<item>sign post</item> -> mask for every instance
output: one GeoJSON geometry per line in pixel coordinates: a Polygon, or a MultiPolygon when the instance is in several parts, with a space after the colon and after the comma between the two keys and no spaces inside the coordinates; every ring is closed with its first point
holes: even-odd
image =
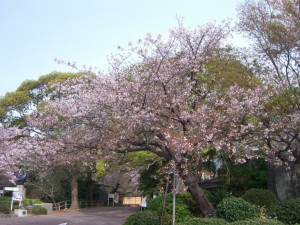
{"type": "Polygon", "coordinates": [[[21,204],[23,193],[17,192],[13,192],[11,204],[11,210],[12,212],[13,205],[13,201],[19,201],[19,207],[21,204]]]}
{"type": "Polygon", "coordinates": [[[13,191],[13,193],[11,203],[11,210],[12,212],[13,202],[14,200],[19,201],[19,205],[21,204],[22,198],[22,193],[18,193],[19,189],[18,187],[4,187],[3,191],[13,191]]]}
{"type": "Polygon", "coordinates": [[[4,206],[4,190],[0,190],[0,195],[2,195],[2,209],[4,206]]]}
{"type": "Polygon", "coordinates": [[[17,187],[4,187],[4,191],[9,191],[18,192],[19,190],[19,188],[17,187]]]}

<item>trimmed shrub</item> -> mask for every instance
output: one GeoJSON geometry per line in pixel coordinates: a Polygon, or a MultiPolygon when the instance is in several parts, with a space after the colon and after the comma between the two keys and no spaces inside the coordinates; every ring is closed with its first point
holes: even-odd
{"type": "Polygon", "coordinates": [[[47,215],[47,209],[43,207],[36,207],[32,209],[31,212],[32,214],[37,215],[47,215]]]}
{"type": "MultiPolygon", "coordinates": [[[[193,215],[191,212],[190,207],[194,204],[192,199],[189,193],[181,193],[177,195],[176,196],[176,220],[178,223],[189,220],[193,215]]],[[[166,196],[166,204],[164,213],[163,218],[163,224],[166,225],[171,224],[172,222],[173,206],[172,201],[173,203],[173,194],[171,193],[166,196]]],[[[148,210],[155,211],[158,215],[162,216],[163,206],[164,196],[159,196],[154,199],[151,199],[148,204],[148,210]]]]}
{"type": "Polygon", "coordinates": [[[238,220],[242,220],[253,219],[257,217],[258,215],[256,208],[248,202],[240,198],[232,197],[224,199],[220,204],[219,203],[216,209],[216,214],[218,218],[220,218],[224,219],[229,222],[237,221],[238,220]]]}
{"type": "Polygon", "coordinates": [[[245,195],[242,196],[243,199],[252,204],[261,207],[265,207],[266,211],[269,212],[273,211],[277,203],[276,197],[275,196],[271,191],[264,189],[259,189],[254,188],[250,189],[245,192],[245,195]]]}
{"type": "Polygon", "coordinates": [[[267,219],[254,219],[252,220],[248,220],[236,221],[229,224],[231,225],[284,225],[284,224],[277,220],[267,219]]]}
{"type": "Polygon", "coordinates": [[[142,211],[129,216],[123,225],[142,225],[140,224],[147,225],[151,225],[160,224],[160,218],[157,214],[157,213],[148,210],[146,211],[142,211]]]}
{"type": "Polygon", "coordinates": [[[275,214],[278,220],[279,220],[286,224],[291,224],[300,223],[300,198],[296,199],[290,200],[289,201],[282,203],[278,204],[276,208],[275,209],[275,214]]]}
{"type": "Polygon", "coordinates": [[[191,219],[186,222],[179,223],[178,225],[220,225],[229,224],[226,220],[219,218],[193,218],[191,219]]]}

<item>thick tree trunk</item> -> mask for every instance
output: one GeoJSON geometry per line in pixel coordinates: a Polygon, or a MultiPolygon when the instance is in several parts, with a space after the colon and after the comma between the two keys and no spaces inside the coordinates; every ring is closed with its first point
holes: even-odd
{"type": "Polygon", "coordinates": [[[198,179],[197,178],[194,174],[190,173],[186,174],[188,175],[184,175],[180,177],[184,180],[183,181],[188,188],[188,190],[191,194],[195,200],[198,204],[200,208],[201,212],[200,212],[203,217],[209,217],[214,215],[215,214],[215,210],[213,206],[209,201],[200,187],[198,183],[198,179]]]}
{"type": "Polygon", "coordinates": [[[94,190],[93,185],[92,172],[88,172],[87,175],[87,187],[88,185],[87,190],[86,197],[86,201],[89,201],[93,203],[93,188],[94,190]]]}
{"type": "Polygon", "coordinates": [[[71,181],[71,204],[70,209],[79,209],[78,196],[78,183],[77,176],[76,174],[72,174],[71,181]]]}

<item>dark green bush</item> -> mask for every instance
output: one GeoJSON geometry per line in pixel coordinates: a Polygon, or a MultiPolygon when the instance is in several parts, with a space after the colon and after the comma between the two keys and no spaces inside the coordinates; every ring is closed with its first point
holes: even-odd
{"type": "Polygon", "coordinates": [[[219,218],[193,218],[191,219],[186,222],[179,223],[178,225],[220,225],[229,224],[226,220],[219,218]]]}
{"type": "Polygon", "coordinates": [[[270,219],[254,219],[252,220],[248,220],[236,221],[229,224],[231,225],[285,225],[279,221],[270,219]]]}
{"type": "Polygon", "coordinates": [[[159,225],[160,223],[160,218],[158,214],[157,216],[157,213],[148,210],[146,211],[142,211],[129,216],[123,225],[159,225]]]}
{"type": "Polygon", "coordinates": [[[232,221],[251,219],[256,218],[258,215],[256,208],[253,206],[248,202],[240,198],[232,197],[224,199],[220,204],[219,203],[216,209],[216,214],[218,218],[222,218],[229,222],[234,222],[232,221]]]}
{"type": "Polygon", "coordinates": [[[259,189],[253,188],[248,190],[244,193],[246,194],[242,196],[243,199],[252,204],[261,207],[265,207],[266,211],[268,212],[273,211],[277,203],[277,201],[275,196],[271,191],[264,189],[259,189]]]}
{"type": "MultiPolygon", "coordinates": [[[[11,197],[4,196],[5,197],[1,196],[3,197],[0,197],[0,213],[8,214],[11,213],[11,197]]],[[[19,208],[19,202],[15,201],[13,203],[13,209],[18,208],[19,208]]]]}
{"type": "Polygon", "coordinates": [[[47,209],[43,207],[36,207],[32,209],[31,212],[32,214],[37,215],[47,215],[47,209]]]}
{"type": "Polygon", "coordinates": [[[245,163],[241,164],[237,164],[232,160],[227,159],[225,163],[221,167],[218,171],[218,174],[220,178],[224,179],[224,183],[227,188],[232,192],[234,196],[239,196],[243,195],[245,191],[251,188],[262,188],[267,189],[267,179],[268,175],[269,165],[262,157],[258,159],[250,159],[245,163]]]}
{"type": "Polygon", "coordinates": [[[181,193],[177,195],[180,200],[185,204],[188,206],[189,210],[193,215],[198,216],[200,215],[200,210],[199,206],[192,196],[189,192],[185,192],[181,193]]]}
{"type": "Polygon", "coordinates": [[[296,199],[290,200],[289,201],[282,203],[278,204],[276,208],[275,209],[275,214],[278,220],[279,220],[286,224],[291,224],[300,223],[300,198],[296,199]]]}
{"type": "MultiPolygon", "coordinates": [[[[179,223],[187,220],[191,218],[193,215],[191,212],[191,208],[195,203],[192,202],[194,201],[191,197],[189,193],[182,193],[176,195],[176,221],[179,223]]],[[[163,224],[166,225],[171,224],[172,220],[173,208],[173,194],[171,193],[166,196],[166,204],[164,213],[163,218],[163,224]]],[[[150,210],[156,212],[157,214],[161,216],[162,215],[163,207],[164,196],[159,196],[154,199],[151,199],[148,204],[148,210],[150,210]]]]}
{"type": "Polygon", "coordinates": [[[204,192],[206,196],[213,205],[215,207],[225,198],[226,198],[230,197],[230,193],[229,193],[223,188],[218,188],[220,189],[212,190],[213,191],[204,190],[204,192]]]}
{"type": "Polygon", "coordinates": [[[0,213],[9,214],[10,212],[10,204],[5,203],[2,205],[0,205],[0,213]]]}

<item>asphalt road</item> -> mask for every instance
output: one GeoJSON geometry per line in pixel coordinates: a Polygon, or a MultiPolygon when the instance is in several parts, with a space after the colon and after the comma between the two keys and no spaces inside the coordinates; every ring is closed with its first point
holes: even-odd
{"type": "Polygon", "coordinates": [[[50,215],[35,216],[31,216],[14,218],[0,218],[0,225],[122,225],[128,216],[138,211],[140,209],[137,207],[99,207],[97,208],[81,209],[81,210],[61,212],[59,213],[54,213],[50,215]]]}

